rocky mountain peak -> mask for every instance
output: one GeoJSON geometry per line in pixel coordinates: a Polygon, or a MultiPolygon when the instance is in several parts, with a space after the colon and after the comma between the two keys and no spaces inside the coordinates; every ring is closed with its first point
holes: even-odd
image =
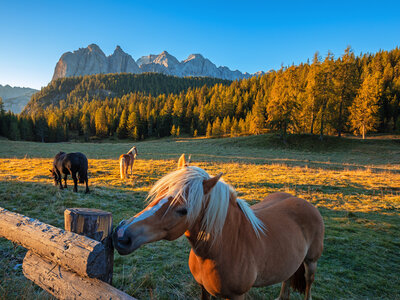
{"type": "Polygon", "coordinates": [[[183,77],[184,76],[202,76],[219,78],[233,80],[252,77],[253,75],[235,70],[233,71],[226,67],[218,67],[209,60],[200,54],[190,54],[187,59],[180,62],[176,57],[165,51],[157,55],[151,54],[147,56],[143,56],[136,61],[128,54],[123,51],[120,46],[117,45],[112,55],[106,56],[97,44],[91,44],[86,48],[82,48],[73,52],[67,52],[62,55],[55,68],[53,80],[63,77],[102,73],[119,73],[124,72],[133,73],[154,72],[183,77]]]}
{"type": "Polygon", "coordinates": [[[15,113],[20,113],[24,107],[28,102],[33,94],[37,92],[37,90],[29,88],[21,87],[12,87],[7,84],[3,87],[0,83],[0,98],[2,98],[4,104],[4,108],[6,111],[10,110],[15,113]]]}
{"type": "Polygon", "coordinates": [[[169,67],[174,67],[177,65],[179,65],[179,61],[173,56],[168,53],[167,51],[164,51],[156,57],[153,61],[153,63],[163,65],[168,68],[169,67]]]}
{"type": "Polygon", "coordinates": [[[119,45],[117,45],[114,51],[114,53],[125,53],[126,54],[121,48],[119,45]]]}
{"type": "Polygon", "coordinates": [[[86,49],[89,50],[91,52],[96,52],[100,53],[104,55],[103,51],[100,48],[97,44],[90,44],[87,48],[83,48],[85,51],[86,49]]]}
{"type": "Polygon", "coordinates": [[[204,57],[200,54],[190,54],[186,60],[183,61],[186,62],[191,60],[196,59],[204,60],[204,57]]]}

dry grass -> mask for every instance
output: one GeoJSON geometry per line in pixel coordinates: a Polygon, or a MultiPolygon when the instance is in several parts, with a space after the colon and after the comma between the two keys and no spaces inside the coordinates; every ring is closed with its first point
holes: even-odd
{"type": "MultiPolygon", "coordinates": [[[[155,181],[175,168],[176,161],[182,152],[192,153],[192,161],[212,174],[224,171],[224,179],[235,187],[241,197],[253,203],[276,191],[287,191],[309,200],[321,210],[326,224],[325,250],[320,262],[314,289],[314,299],[393,299],[400,296],[400,259],[398,254],[400,249],[400,150],[395,142],[379,141],[369,141],[359,146],[352,141],[332,150],[293,149],[275,144],[267,146],[268,137],[245,137],[233,139],[213,140],[190,139],[153,141],[137,143],[139,158],[134,165],[134,178],[124,181],[119,180],[118,155],[130,149],[131,143],[76,144],[72,143],[46,144],[19,142],[0,140],[0,206],[13,210],[59,227],[63,227],[63,210],[68,207],[94,207],[113,212],[115,223],[142,210],[147,192],[155,181]],[[68,190],[61,191],[52,185],[48,170],[51,165],[52,158],[60,149],[67,152],[80,151],[88,155],[89,161],[91,194],[83,195],[83,187],[79,186],[79,193],[73,193],[71,184],[68,190]]],[[[132,255],[125,257],[115,255],[114,286],[142,299],[191,299],[198,296],[200,291],[190,274],[187,264],[189,245],[183,237],[174,242],[160,242],[144,246],[132,255]]],[[[41,299],[47,295],[23,277],[20,266],[25,252],[21,247],[14,248],[9,241],[0,240],[0,299],[41,299]]],[[[279,285],[267,288],[252,289],[248,295],[248,299],[272,299],[279,294],[279,285]]],[[[300,299],[300,295],[294,294],[294,299],[300,299]]]]}

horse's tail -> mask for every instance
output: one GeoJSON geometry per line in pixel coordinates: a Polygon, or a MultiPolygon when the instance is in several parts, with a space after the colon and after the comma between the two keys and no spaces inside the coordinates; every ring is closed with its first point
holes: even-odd
{"type": "Polygon", "coordinates": [[[293,290],[297,291],[304,294],[306,288],[305,271],[304,263],[301,263],[301,264],[295,273],[292,275],[290,283],[293,290]]]}
{"type": "Polygon", "coordinates": [[[84,182],[87,178],[88,177],[87,172],[87,170],[80,170],[78,173],[79,184],[80,182],[81,184],[84,183],[84,182]]]}
{"type": "Polygon", "coordinates": [[[125,157],[121,157],[123,158],[120,158],[120,175],[121,179],[124,179],[124,165],[126,164],[125,157]]]}

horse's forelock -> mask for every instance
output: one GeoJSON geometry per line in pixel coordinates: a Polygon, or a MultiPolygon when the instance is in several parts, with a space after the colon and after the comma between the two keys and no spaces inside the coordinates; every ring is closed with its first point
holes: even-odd
{"type": "Polygon", "coordinates": [[[169,197],[174,197],[170,204],[171,206],[182,202],[186,204],[188,213],[187,217],[190,226],[194,224],[204,209],[204,217],[201,225],[201,229],[205,234],[205,236],[211,236],[215,238],[220,235],[226,218],[229,202],[230,193],[235,191],[231,187],[222,180],[218,182],[208,195],[204,196],[203,181],[210,178],[209,174],[200,168],[194,166],[190,166],[185,168],[177,170],[161,178],[153,187],[149,193],[148,199],[152,206],[162,198],[169,197]]]}

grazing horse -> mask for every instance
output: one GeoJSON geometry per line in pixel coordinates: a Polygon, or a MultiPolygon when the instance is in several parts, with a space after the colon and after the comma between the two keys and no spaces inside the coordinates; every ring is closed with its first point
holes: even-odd
{"type": "Polygon", "coordinates": [[[121,179],[127,178],[128,176],[128,167],[130,167],[131,175],[132,177],[132,169],[134,161],[138,155],[137,148],[134,146],[129,150],[127,154],[124,154],[120,155],[119,159],[120,165],[120,173],[121,179]],[[132,152],[134,151],[135,153],[132,152]]]}
{"type": "Polygon", "coordinates": [[[189,257],[189,267],[195,279],[202,287],[202,299],[209,299],[210,295],[233,299],[245,299],[245,294],[251,287],[267,286],[282,282],[281,292],[278,299],[289,299],[291,286],[295,290],[305,293],[305,299],[311,299],[310,289],[316,271],[317,261],[321,256],[323,248],[324,228],[323,220],[318,210],[308,202],[286,193],[275,193],[268,196],[262,201],[250,207],[244,200],[238,199],[233,188],[221,179],[222,173],[213,177],[198,167],[186,166],[183,160],[177,170],[163,177],[156,183],[149,193],[150,204],[145,209],[126,221],[122,221],[113,234],[113,244],[121,255],[129,254],[144,244],[162,240],[174,240],[185,234],[192,248],[189,257]]]}
{"type": "Polygon", "coordinates": [[[60,189],[63,189],[62,180],[62,175],[64,175],[64,188],[67,188],[67,177],[69,174],[72,176],[74,183],[74,187],[73,191],[77,193],[77,184],[79,178],[79,183],[86,183],[86,188],[85,193],[89,193],[88,182],[88,161],[85,155],[79,152],[66,154],[65,152],[59,152],[55,157],[53,163],[53,167],[50,171],[54,179],[54,184],[56,187],[59,183],[60,189]]]}

